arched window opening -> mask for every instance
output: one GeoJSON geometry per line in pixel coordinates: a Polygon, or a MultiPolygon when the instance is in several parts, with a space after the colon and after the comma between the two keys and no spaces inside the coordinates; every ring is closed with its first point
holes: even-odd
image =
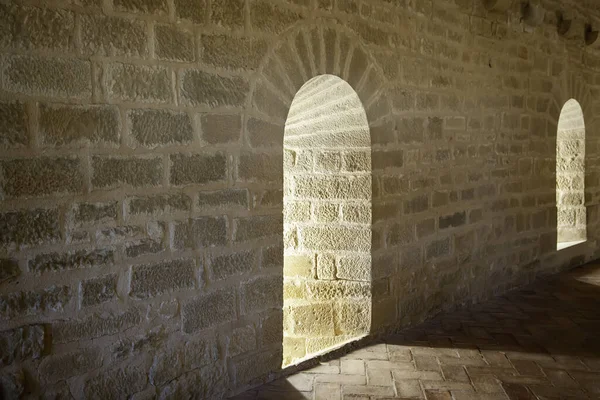
{"type": "Polygon", "coordinates": [[[559,118],[557,135],[556,190],[557,214],[557,249],[560,250],[586,241],[586,213],[584,187],[585,171],[585,126],[583,114],[580,104],[575,99],[570,99],[564,104],[559,118]]]}
{"type": "Polygon", "coordinates": [[[334,75],[319,75],[300,88],[293,100],[285,126],[284,145],[284,315],[283,339],[284,366],[310,358],[361,337],[369,333],[371,317],[371,205],[372,199],[370,133],[365,111],[357,94],[347,82],[334,75]]]}

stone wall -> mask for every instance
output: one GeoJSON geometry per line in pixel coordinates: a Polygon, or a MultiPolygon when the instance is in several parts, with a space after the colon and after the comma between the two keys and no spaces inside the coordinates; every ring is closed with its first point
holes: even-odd
{"type": "Polygon", "coordinates": [[[585,182],[585,130],[584,117],[579,103],[575,99],[570,99],[563,106],[558,123],[557,146],[557,213],[557,243],[571,243],[586,240],[586,213],[584,188],[585,182]]]}
{"type": "Polygon", "coordinates": [[[487,11],[480,0],[123,0],[5,0],[0,3],[0,385],[6,399],[25,394],[82,398],[115,398],[130,393],[139,398],[219,398],[272,378],[281,370],[283,327],[283,135],[287,114],[296,92],[311,78],[324,74],[338,75],[354,89],[364,108],[370,132],[372,196],[370,296],[371,308],[370,335],[406,326],[462,303],[481,300],[550,273],[599,257],[600,149],[598,139],[600,104],[600,51],[597,44],[584,45],[584,29],[558,33],[556,11],[568,11],[582,28],[587,21],[597,30],[600,22],[596,1],[541,1],[546,17],[536,26],[521,16],[519,3],[504,11],[487,11]],[[556,127],[563,104],[572,97],[581,104],[585,121],[585,204],[587,208],[587,242],[556,252],[556,127]]]}

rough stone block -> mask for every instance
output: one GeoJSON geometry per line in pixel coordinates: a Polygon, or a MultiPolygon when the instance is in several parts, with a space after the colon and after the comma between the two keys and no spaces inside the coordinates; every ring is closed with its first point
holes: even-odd
{"type": "Polygon", "coordinates": [[[290,307],[291,333],[297,335],[320,336],[332,336],[335,334],[334,327],[333,308],[331,303],[316,303],[311,305],[294,306],[290,307]]]}
{"type": "Polygon", "coordinates": [[[31,358],[36,359],[40,357],[44,351],[46,341],[44,325],[26,325],[17,328],[0,332],[0,365],[5,366],[31,358]]]}
{"type": "Polygon", "coordinates": [[[308,281],[306,284],[309,299],[326,300],[333,300],[354,298],[356,299],[361,298],[365,299],[371,297],[371,287],[370,282],[337,281],[336,281],[308,281]]]}
{"type": "Polygon", "coordinates": [[[235,292],[222,290],[210,293],[190,301],[182,306],[182,312],[183,331],[186,333],[193,333],[208,328],[212,326],[232,320],[236,318],[236,307],[235,292]]]}
{"type": "Polygon", "coordinates": [[[162,388],[160,392],[159,399],[190,399],[194,398],[203,399],[215,399],[224,398],[230,379],[224,366],[220,362],[215,364],[198,369],[185,373],[162,388]]]}
{"type": "Polygon", "coordinates": [[[343,219],[345,222],[366,224],[371,222],[371,209],[370,205],[362,204],[345,204],[342,208],[343,219]]]}
{"type": "Polygon", "coordinates": [[[102,143],[119,144],[120,131],[118,108],[110,106],[77,106],[42,104],[40,108],[39,123],[39,132],[43,143],[58,146],[70,144],[102,143]]]}
{"type": "Polygon", "coordinates": [[[348,172],[370,172],[372,167],[371,164],[371,156],[369,153],[360,151],[355,151],[351,152],[347,152],[343,154],[343,165],[342,170],[348,172]]]}
{"type": "Polygon", "coordinates": [[[403,154],[404,154],[402,150],[394,150],[392,151],[379,151],[373,152],[372,158],[373,160],[372,166],[374,170],[380,170],[388,168],[401,168],[404,164],[403,158],[403,154]]]}
{"type": "Polygon", "coordinates": [[[134,157],[126,158],[106,156],[94,156],[92,159],[92,185],[97,188],[114,188],[124,186],[138,187],[149,186],[157,186],[162,183],[163,175],[163,164],[161,158],[156,158],[134,157]]]}
{"type": "Polygon", "coordinates": [[[212,24],[229,28],[237,28],[235,27],[243,28],[245,17],[245,0],[211,0],[211,13],[210,20],[212,24]]]}
{"type": "Polygon", "coordinates": [[[411,243],[415,240],[415,229],[412,224],[402,223],[394,223],[389,229],[386,236],[386,242],[387,246],[393,246],[411,243]]]}
{"type": "Polygon", "coordinates": [[[316,269],[317,271],[317,278],[323,280],[330,280],[335,279],[336,275],[336,269],[335,256],[331,254],[318,254],[317,257],[316,269]]]}
{"type": "Polygon", "coordinates": [[[202,184],[204,183],[225,180],[227,173],[227,161],[225,156],[219,152],[215,154],[174,154],[170,156],[170,181],[172,185],[202,184]]]}
{"type": "Polygon", "coordinates": [[[33,209],[29,210],[23,210],[0,213],[0,245],[4,246],[11,245],[21,246],[22,245],[36,245],[56,241],[60,238],[59,217],[59,212],[55,209],[33,209]]]}
{"type": "Polygon", "coordinates": [[[338,279],[342,279],[356,281],[370,281],[371,277],[371,258],[368,256],[347,256],[341,257],[338,261],[336,275],[338,279]]]}
{"type": "Polygon", "coordinates": [[[255,28],[273,34],[278,34],[300,19],[300,15],[293,11],[278,7],[278,6],[270,2],[263,0],[259,0],[251,2],[250,13],[251,25],[255,28]]]}
{"type": "Polygon", "coordinates": [[[186,343],[185,350],[185,368],[189,369],[193,369],[209,365],[214,365],[219,360],[220,354],[219,347],[216,339],[210,333],[209,336],[199,337],[197,335],[192,339],[186,343]]]}
{"type": "Polygon", "coordinates": [[[444,229],[448,228],[457,227],[466,224],[466,211],[461,211],[463,212],[458,212],[451,215],[440,216],[438,221],[439,229],[444,229]]]}
{"type": "Polygon", "coordinates": [[[124,225],[126,226],[121,226],[102,229],[96,231],[96,241],[99,243],[104,243],[119,244],[124,241],[133,239],[141,237],[146,235],[146,231],[140,226],[124,225]]]}
{"type": "Polygon", "coordinates": [[[310,220],[311,216],[311,203],[309,202],[293,201],[295,202],[288,202],[284,204],[284,220],[286,223],[297,222],[305,222],[310,220]]]}
{"type": "Polygon", "coordinates": [[[253,382],[257,383],[270,374],[270,373],[281,370],[282,355],[282,351],[280,348],[276,350],[270,349],[266,349],[260,353],[256,354],[250,355],[237,361],[235,369],[236,373],[235,377],[237,382],[253,382]]]}
{"type": "Polygon", "coordinates": [[[190,106],[203,105],[207,105],[212,107],[229,106],[242,106],[249,91],[249,85],[246,80],[238,76],[232,77],[219,76],[199,70],[186,70],[182,72],[180,95],[183,103],[190,106]]]}
{"type": "Polygon", "coordinates": [[[272,268],[281,269],[284,264],[283,252],[283,248],[281,244],[275,245],[263,248],[262,253],[262,263],[261,268],[272,268]]]}
{"type": "Polygon", "coordinates": [[[45,383],[53,383],[86,373],[102,366],[102,352],[97,348],[88,348],[64,354],[54,355],[45,358],[40,364],[40,376],[45,383]]]}
{"type": "Polygon", "coordinates": [[[237,115],[205,114],[200,116],[201,126],[201,134],[202,140],[210,144],[222,144],[239,142],[241,133],[242,123],[241,116],[237,115]]]}
{"type": "Polygon", "coordinates": [[[143,197],[130,197],[125,200],[126,208],[129,215],[160,215],[169,214],[177,212],[187,212],[191,210],[192,200],[188,195],[181,193],[176,194],[168,194],[143,197]]]}
{"type": "Polygon", "coordinates": [[[117,398],[138,392],[146,387],[148,380],[145,369],[140,366],[130,365],[129,366],[104,372],[97,376],[86,381],[83,390],[85,398],[104,399],[117,398]]]}
{"type": "Polygon", "coordinates": [[[283,280],[281,276],[275,275],[270,276],[261,276],[247,282],[242,285],[241,294],[241,305],[242,313],[246,315],[256,311],[271,308],[281,308],[283,301],[283,280]]]}
{"type": "Polygon", "coordinates": [[[371,323],[371,307],[369,302],[359,301],[355,302],[344,302],[336,304],[334,308],[333,308],[335,324],[335,331],[337,335],[354,335],[368,333],[371,323]]]}
{"type": "Polygon", "coordinates": [[[193,249],[225,245],[227,242],[227,221],[225,217],[201,217],[188,220],[187,222],[176,223],[174,226],[174,233],[173,244],[176,249],[193,248],[193,249]]]}
{"type": "Polygon", "coordinates": [[[256,348],[256,333],[253,326],[247,326],[235,329],[234,329],[229,338],[227,349],[228,349],[228,357],[234,357],[237,355],[251,351],[256,348]]]}
{"type": "Polygon", "coordinates": [[[0,166],[4,180],[2,186],[4,193],[7,197],[17,198],[22,197],[40,197],[55,194],[61,194],[80,193],[83,189],[83,176],[81,164],[79,158],[38,158],[7,160],[1,161],[0,166]]]}
{"type": "Polygon", "coordinates": [[[143,314],[139,309],[133,308],[125,312],[118,313],[112,312],[105,312],[93,314],[83,319],[77,320],[72,320],[54,321],[52,325],[53,342],[59,344],[91,339],[117,333],[142,323],[143,314]]]}
{"type": "Polygon", "coordinates": [[[213,257],[210,262],[211,271],[213,279],[218,280],[226,279],[234,275],[238,275],[247,273],[255,269],[256,259],[254,251],[246,251],[233,254],[224,255],[213,257]]]}
{"type": "Polygon", "coordinates": [[[0,296],[0,317],[3,319],[11,319],[18,316],[23,316],[34,315],[49,312],[62,312],[72,298],[72,291],[70,287],[66,286],[53,286],[46,289],[34,291],[23,291],[10,293],[0,296]]]}
{"type": "Polygon", "coordinates": [[[170,25],[156,25],[154,34],[155,36],[155,53],[158,58],[163,60],[193,62],[195,58],[194,51],[195,46],[194,41],[194,33],[184,28],[170,25]]]}
{"type": "Polygon", "coordinates": [[[147,42],[146,25],[143,21],[126,18],[84,14],[81,19],[81,38],[82,48],[85,54],[93,55],[113,56],[117,55],[138,56],[143,56],[147,54],[147,42]]]}
{"type": "Polygon", "coordinates": [[[189,20],[195,23],[199,23],[201,24],[206,22],[209,14],[208,0],[174,0],[175,10],[176,16],[179,18],[189,20]]]}
{"type": "Polygon", "coordinates": [[[116,298],[116,290],[118,278],[116,274],[111,274],[105,276],[86,280],[81,283],[81,303],[83,307],[95,305],[110,301],[116,298]]]}
{"type": "Polygon", "coordinates": [[[68,218],[69,223],[75,226],[94,225],[103,224],[115,221],[117,217],[118,202],[114,201],[113,202],[101,203],[76,203],[72,206],[67,218],[68,218]]]}
{"type": "Polygon", "coordinates": [[[234,208],[238,208],[249,209],[249,194],[247,189],[225,189],[225,190],[206,192],[199,192],[198,197],[198,205],[201,210],[212,208],[225,208],[229,209],[234,208]]]}
{"type": "Polygon", "coordinates": [[[137,13],[141,13],[159,15],[164,15],[168,13],[168,0],[114,0],[113,5],[117,10],[122,11],[137,13]]]}
{"type": "Polygon", "coordinates": [[[115,259],[114,250],[109,248],[104,249],[86,250],[80,250],[68,251],[63,253],[53,252],[44,254],[40,254],[29,260],[28,265],[29,271],[34,273],[55,272],[73,269],[90,268],[104,265],[113,264],[115,259]]]}
{"type": "Polygon", "coordinates": [[[340,170],[341,166],[341,156],[339,152],[317,152],[315,158],[315,168],[317,171],[330,172],[335,172],[340,170]]]}
{"type": "Polygon", "coordinates": [[[314,211],[314,217],[317,222],[323,222],[325,223],[338,221],[340,213],[339,212],[339,208],[340,208],[338,204],[326,203],[319,204],[315,204],[314,211]]]}
{"type": "Polygon", "coordinates": [[[370,177],[361,176],[359,177],[338,177],[304,176],[295,178],[295,196],[302,198],[327,199],[371,199],[371,181],[370,177]]]}
{"type": "Polygon", "coordinates": [[[131,285],[130,296],[137,298],[146,298],[181,289],[192,288],[196,286],[195,270],[196,268],[193,260],[188,260],[180,259],[151,264],[138,265],[132,267],[131,285]]]}
{"type": "Polygon", "coordinates": [[[283,270],[284,276],[291,277],[295,277],[297,276],[309,278],[313,276],[313,271],[312,259],[310,256],[302,255],[285,255],[283,261],[283,270]]]}
{"type": "Polygon", "coordinates": [[[314,250],[332,250],[369,251],[371,247],[371,236],[370,229],[355,227],[331,226],[312,226],[300,229],[300,244],[302,248],[314,250]]]}
{"type": "Polygon", "coordinates": [[[67,59],[43,57],[23,56],[6,56],[0,67],[0,71],[3,72],[6,90],[34,95],[68,98],[83,99],[91,97],[91,67],[89,62],[76,59],[67,59]]]}
{"type": "Polygon", "coordinates": [[[283,164],[281,154],[242,153],[239,158],[238,169],[237,171],[239,179],[252,181],[273,182],[281,182],[283,175],[283,164]]]}
{"type": "Polygon", "coordinates": [[[191,120],[188,113],[163,110],[136,110],[128,112],[128,117],[131,128],[131,135],[140,145],[148,147],[154,147],[163,145],[188,144],[193,140],[193,129],[191,120]]]}
{"type": "Polygon", "coordinates": [[[415,197],[412,199],[404,202],[404,213],[407,214],[417,213],[425,211],[429,209],[429,200],[427,195],[423,194],[415,197]]]}
{"type": "Polygon", "coordinates": [[[29,137],[27,121],[27,114],[24,103],[18,102],[0,102],[0,148],[20,147],[25,146],[29,143],[29,137]]]}
{"type": "Polygon", "coordinates": [[[231,69],[255,70],[266,54],[268,46],[264,40],[244,37],[233,37],[226,35],[201,35],[200,42],[202,47],[201,54],[201,61],[207,64],[231,69]]]}
{"type": "Polygon", "coordinates": [[[266,215],[264,216],[254,216],[242,218],[238,218],[234,220],[234,241],[238,242],[263,238],[274,235],[281,235],[283,226],[282,215],[266,215]]]}
{"type": "Polygon", "coordinates": [[[2,282],[7,281],[13,280],[16,276],[17,278],[21,273],[17,260],[8,258],[0,258],[0,283],[4,283],[2,282]]]}
{"type": "Polygon", "coordinates": [[[112,99],[135,102],[152,103],[168,103],[172,102],[174,98],[171,81],[171,71],[165,67],[159,66],[151,66],[117,63],[112,63],[105,69],[107,88],[107,92],[112,99]]]}
{"type": "Polygon", "coordinates": [[[144,238],[133,242],[125,243],[125,256],[129,258],[139,257],[140,256],[150,254],[154,254],[162,252],[164,249],[161,239],[148,238],[144,238]]]}
{"type": "Polygon", "coordinates": [[[247,128],[246,133],[251,146],[254,147],[281,147],[283,142],[284,128],[282,124],[275,124],[255,118],[250,118],[247,123],[247,128]]]}
{"type": "Polygon", "coordinates": [[[449,255],[451,250],[451,243],[450,238],[446,238],[442,239],[436,240],[427,245],[425,250],[426,252],[426,259],[428,260],[445,256],[449,255]]]}

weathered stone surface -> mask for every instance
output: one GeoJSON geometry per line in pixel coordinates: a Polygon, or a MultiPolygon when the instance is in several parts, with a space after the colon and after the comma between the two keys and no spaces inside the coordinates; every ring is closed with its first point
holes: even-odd
{"type": "Polygon", "coordinates": [[[370,281],[371,275],[371,258],[368,256],[360,255],[358,256],[350,256],[342,257],[338,260],[336,274],[337,278],[356,281],[370,281]]]}
{"type": "Polygon", "coordinates": [[[7,56],[0,67],[4,74],[5,86],[9,91],[20,92],[35,95],[82,99],[91,97],[91,67],[89,62],[75,59],[68,59],[26,56],[15,56],[7,56]]]}
{"type": "Polygon", "coordinates": [[[366,224],[371,222],[371,209],[370,205],[366,204],[347,204],[342,207],[343,220],[347,222],[353,223],[357,223],[366,224]]]}
{"type": "Polygon", "coordinates": [[[107,67],[106,74],[107,90],[110,97],[119,100],[135,102],[152,103],[169,103],[174,99],[173,95],[171,81],[171,73],[167,68],[159,66],[146,66],[130,64],[114,63],[107,67]]]}
{"type": "Polygon", "coordinates": [[[133,308],[127,311],[118,313],[112,312],[103,312],[93,314],[83,319],[77,320],[66,320],[53,322],[52,327],[53,339],[54,343],[67,343],[77,341],[84,339],[86,340],[117,333],[136,325],[142,323],[142,313],[140,309],[133,308]]]}
{"type": "Polygon", "coordinates": [[[267,154],[241,153],[239,160],[237,173],[239,178],[243,180],[269,182],[281,182],[283,174],[281,154],[267,154]]]}
{"type": "Polygon", "coordinates": [[[449,238],[435,240],[426,247],[426,258],[429,259],[436,258],[448,255],[450,252],[451,247],[451,243],[449,238]]]}
{"type": "Polygon", "coordinates": [[[361,177],[329,177],[303,176],[295,179],[295,195],[302,198],[329,199],[371,199],[371,182],[369,177],[359,176],[361,177]]]}
{"type": "Polygon", "coordinates": [[[116,291],[118,276],[115,274],[110,274],[105,276],[86,280],[81,283],[81,303],[83,307],[91,306],[114,300],[116,296],[116,291]]]}
{"type": "Polygon", "coordinates": [[[5,147],[19,147],[26,146],[29,142],[27,120],[27,115],[24,103],[18,102],[0,102],[0,148],[5,147]]]}
{"type": "Polygon", "coordinates": [[[257,216],[234,219],[234,241],[239,242],[249,240],[257,239],[274,235],[282,232],[283,223],[281,215],[268,215],[264,216],[257,216]]]}
{"type": "Polygon", "coordinates": [[[256,254],[252,251],[246,251],[238,253],[213,257],[210,262],[212,278],[216,280],[226,279],[232,276],[246,273],[255,269],[256,259],[256,254]]]}
{"type": "Polygon", "coordinates": [[[299,15],[293,11],[281,8],[274,4],[263,0],[251,2],[250,13],[251,25],[260,30],[273,34],[278,34],[299,19],[301,19],[299,15]]]}
{"type": "Polygon", "coordinates": [[[193,333],[227,321],[233,320],[236,316],[236,309],[235,292],[222,290],[204,295],[183,305],[182,310],[183,331],[187,333],[193,333]]]}
{"type": "Polygon", "coordinates": [[[165,349],[165,351],[155,356],[153,363],[150,369],[149,375],[150,383],[155,386],[160,386],[172,380],[182,373],[184,356],[180,347],[176,347],[171,349],[165,349]]]}
{"type": "Polygon", "coordinates": [[[34,315],[47,312],[62,312],[72,298],[72,289],[68,286],[53,286],[43,290],[14,292],[0,296],[0,317],[3,319],[11,319],[20,316],[34,315]]]}
{"type": "Polygon", "coordinates": [[[335,334],[334,327],[333,308],[331,303],[314,303],[309,305],[293,306],[290,309],[290,315],[291,325],[290,333],[298,335],[317,336],[332,336],[335,334]]]}
{"type": "Polygon", "coordinates": [[[148,254],[153,254],[158,253],[164,250],[161,240],[150,238],[145,238],[125,244],[125,253],[126,257],[131,258],[137,257],[148,254]]]}
{"type": "Polygon", "coordinates": [[[194,36],[192,32],[184,28],[181,28],[169,25],[157,25],[154,32],[155,38],[155,52],[157,57],[164,60],[192,62],[195,58],[194,43],[194,36]]]}
{"type": "Polygon", "coordinates": [[[129,366],[111,370],[104,372],[97,376],[86,381],[84,385],[84,395],[86,399],[100,399],[117,398],[131,394],[143,390],[147,383],[147,378],[146,373],[141,366],[129,365],[129,366]]]}
{"type": "Polygon", "coordinates": [[[187,144],[193,140],[193,129],[189,114],[182,112],[178,112],[163,110],[135,110],[128,113],[128,117],[131,128],[131,135],[140,145],[148,147],[154,147],[164,145],[187,144]]]}
{"type": "Polygon", "coordinates": [[[199,70],[186,70],[182,72],[180,95],[183,103],[191,106],[204,104],[212,107],[227,106],[241,106],[243,103],[249,90],[249,85],[247,81],[240,77],[228,77],[215,75],[199,70]]]}
{"type": "Polygon", "coordinates": [[[120,244],[125,240],[132,239],[137,237],[144,236],[146,232],[139,226],[134,226],[128,225],[126,226],[121,226],[103,229],[98,230],[95,235],[97,243],[103,243],[120,244]]]}
{"type": "Polygon", "coordinates": [[[464,225],[466,222],[466,211],[461,211],[463,212],[458,212],[451,215],[444,216],[440,216],[438,221],[439,229],[442,229],[464,225]]]}
{"type": "Polygon", "coordinates": [[[282,146],[283,140],[284,129],[283,125],[275,124],[255,118],[250,118],[247,123],[247,137],[252,147],[278,147],[282,146]]]}
{"type": "Polygon", "coordinates": [[[220,152],[215,154],[177,154],[171,155],[170,160],[171,164],[170,171],[170,183],[175,185],[200,184],[210,182],[224,180],[227,172],[227,162],[225,156],[220,152]]]}
{"type": "Polygon", "coordinates": [[[138,265],[132,267],[131,285],[130,296],[137,298],[146,298],[156,296],[168,292],[180,289],[193,288],[196,286],[195,270],[196,268],[193,260],[180,259],[151,264],[138,265]]]}
{"type": "Polygon", "coordinates": [[[257,354],[248,356],[239,360],[236,364],[236,381],[247,382],[257,382],[271,372],[277,371],[281,368],[282,352],[280,348],[276,350],[269,349],[257,354]]]}
{"type": "Polygon", "coordinates": [[[144,186],[157,186],[162,182],[163,176],[163,164],[161,158],[132,157],[130,158],[120,158],[108,156],[94,156],[92,159],[92,186],[99,188],[113,188],[123,186],[139,187],[144,186]]]}
{"type": "Polygon", "coordinates": [[[4,181],[2,186],[5,194],[10,197],[28,197],[35,196],[39,197],[54,194],[78,193],[82,191],[83,183],[83,174],[81,170],[81,161],[77,158],[35,158],[31,159],[8,160],[0,162],[0,167],[4,177],[4,181]]]}
{"type": "Polygon", "coordinates": [[[244,26],[245,6],[245,0],[211,0],[211,14],[210,19],[211,23],[223,27],[234,28],[238,27],[241,28],[244,26]]]}
{"type": "Polygon", "coordinates": [[[369,331],[371,320],[371,308],[369,302],[361,301],[354,302],[343,302],[338,304],[334,307],[335,323],[335,330],[338,335],[353,335],[365,333],[369,331]]]}
{"type": "Polygon", "coordinates": [[[362,251],[369,251],[371,246],[371,237],[369,229],[358,227],[330,226],[311,226],[300,229],[300,244],[302,248],[317,250],[339,250],[362,251]]]}
{"type": "Polygon", "coordinates": [[[371,297],[370,282],[336,281],[332,282],[324,281],[313,281],[307,283],[309,298],[321,300],[347,299],[354,298],[360,298],[364,299],[371,297]]]}
{"type": "Polygon", "coordinates": [[[40,126],[39,131],[44,144],[55,145],[92,143],[105,143],[118,144],[120,136],[119,132],[120,128],[118,110],[111,106],[74,106],[41,104],[39,122],[40,126]]]}
{"type": "Polygon", "coordinates": [[[0,258],[0,283],[11,280],[20,275],[21,273],[17,260],[8,258],[0,258]]]}
{"type": "Polygon", "coordinates": [[[254,350],[256,347],[256,334],[254,328],[251,326],[245,326],[234,330],[228,339],[227,350],[228,348],[228,356],[231,357],[254,350]]]}
{"type": "Polygon", "coordinates": [[[201,126],[201,134],[202,140],[210,144],[221,144],[237,142],[240,140],[240,137],[242,125],[241,116],[237,115],[208,114],[204,114],[200,116],[201,126]]]}
{"type": "Polygon", "coordinates": [[[308,277],[313,277],[313,261],[310,256],[302,255],[285,255],[283,261],[283,270],[284,276],[295,277],[293,276],[308,277]]]}
{"type": "Polygon", "coordinates": [[[200,367],[213,365],[218,361],[220,354],[218,343],[214,336],[211,333],[209,336],[201,337],[195,335],[193,339],[186,343],[185,350],[185,369],[195,369],[200,367]]]}
{"type": "Polygon", "coordinates": [[[158,398],[160,400],[187,398],[217,399],[224,396],[229,379],[226,368],[221,364],[216,364],[207,366],[186,373],[170,383],[162,389],[158,398]]]}
{"type": "Polygon", "coordinates": [[[245,283],[242,287],[241,293],[242,311],[245,314],[249,314],[255,311],[270,308],[280,308],[283,301],[282,292],[283,294],[283,280],[281,276],[273,275],[275,276],[266,276],[258,277],[245,283]]]}
{"type": "Polygon", "coordinates": [[[20,369],[14,370],[9,370],[1,371],[0,376],[0,395],[3,399],[10,400],[15,400],[23,397],[25,393],[25,388],[26,380],[24,370],[20,369]]]}
{"type": "Polygon", "coordinates": [[[102,353],[100,349],[96,348],[89,348],[64,354],[54,355],[45,358],[40,364],[40,375],[44,382],[53,383],[75,376],[80,375],[97,368],[101,367],[102,363],[102,353]]]}
{"type": "Polygon", "coordinates": [[[247,189],[225,189],[225,190],[206,192],[200,192],[198,195],[198,205],[200,209],[204,209],[216,207],[221,208],[239,208],[248,209],[249,205],[248,199],[249,195],[247,189]]]}
{"type": "Polygon", "coordinates": [[[227,220],[223,217],[201,217],[174,224],[174,230],[173,245],[176,249],[193,248],[202,248],[223,245],[227,243],[227,220]]]}
{"type": "Polygon", "coordinates": [[[0,331],[0,361],[2,366],[9,365],[16,361],[19,362],[31,358],[36,359],[40,357],[44,351],[45,347],[45,329],[43,325],[26,325],[10,330],[0,331]]]}
{"type": "Polygon", "coordinates": [[[97,267],[99,266],[113,264],[115,259],[114,249],[109,248],[103,249],[69,251],[62,253],[54,252],[50,253],[40,254],[29,260],[28,265],[29,271],[37,273],[52,272],[74,269],[97,267]]]}
{"type": "Polygon", "coordinates": [[[199,23],[201,24],[207,22],[209,14],[208,0],[174,0],[175,7],[175,11],[178,18],[189,20],[195,23],[199,23]]]}
{"type": "Polygon", "coordinates": [[[201,55],[201,60],[205,63],[219,67],[234,69],[253,70],[257,68],[267,52],[267,44],[264,40],[258,39],[238,37],[233,37],[226,35],[201,35],[200,40],[202,48],[201,55]]]}
{"type": "Polygon", "coordinates": [[[263,248],[262,255],[262,263],[261,268],[281,268],[283,265],[283,248],[281,244],[276,245],[263,248]]]}
{"type": "Polygon", "coordinates": [[[170,194],[142,197],[131,197],[126,199],[126,208],[130,215],[141,215],[145,214],[150,215],[171,214],[171,213],[190,210],[192,201],[188,195],[181,193],[177,194],[170,194]]]}
{"type": "Polygon", "coordinates": [[[100,15],[91,15],[83,14],[81,21],[81,39],[83,51],[87,54],[95,54],[109,56],[117,55],[142,56],[147,53],[147,41],[145,22],[128,18],[112,17],[100,15]]]}
{"type": "Polygon", "coordinates": [[[32,209],[0,213],[0,245],[6,246],[9,245],[30,245],[39,244],[47,242],[54,242],[60,238],[59,221],[59,212],[55,209],[32,209]]]}
{"type": "Polygon", "coordinates": [[[317,222],[326,223],[331,222],[338,221],[340,217],[340,208],[338,204],[324,203],[319,204],[315,204],[314,211],[314,217],[317,222]]]}
{"type": "Polygon", "coordinates": [[[72,207],[70,213],[70,220],[74,226],[92,225],[91,224],[95,225],[115,221],[117,217],[118,202],[108,202],[106,203],[75,203],[72,207]]]}
{"type": "Polygon", "coordinates": [[[291,202],[291,201],[284,204],[284,220],[289,223],[294,222],[305,222],[310,220],[311,216],[311,202],[305,202],[297,201],[291,202]]]}
{"type": "Polygon", "coordinates": [[[132,12],[139,13],[148,13],[158,15],[168,14],[168,0],[115,0],[113,3],[115,8],[119,10],[132,12]]]}

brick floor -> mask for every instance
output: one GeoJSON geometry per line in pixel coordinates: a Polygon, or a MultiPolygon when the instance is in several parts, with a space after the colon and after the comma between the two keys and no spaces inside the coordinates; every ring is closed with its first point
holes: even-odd
{"type": "Polygon", "coordinates": [[[600,264],[593,264],[551,278],[468,309],[439,316],[420,326],[390,337],[380,343],[357,350],[338,359],[236,396],[236,400],[276,399],[345,400],[398,399],[456,400],[479,399],[483,400],[572,399],[600,399],[600,264]]]}

